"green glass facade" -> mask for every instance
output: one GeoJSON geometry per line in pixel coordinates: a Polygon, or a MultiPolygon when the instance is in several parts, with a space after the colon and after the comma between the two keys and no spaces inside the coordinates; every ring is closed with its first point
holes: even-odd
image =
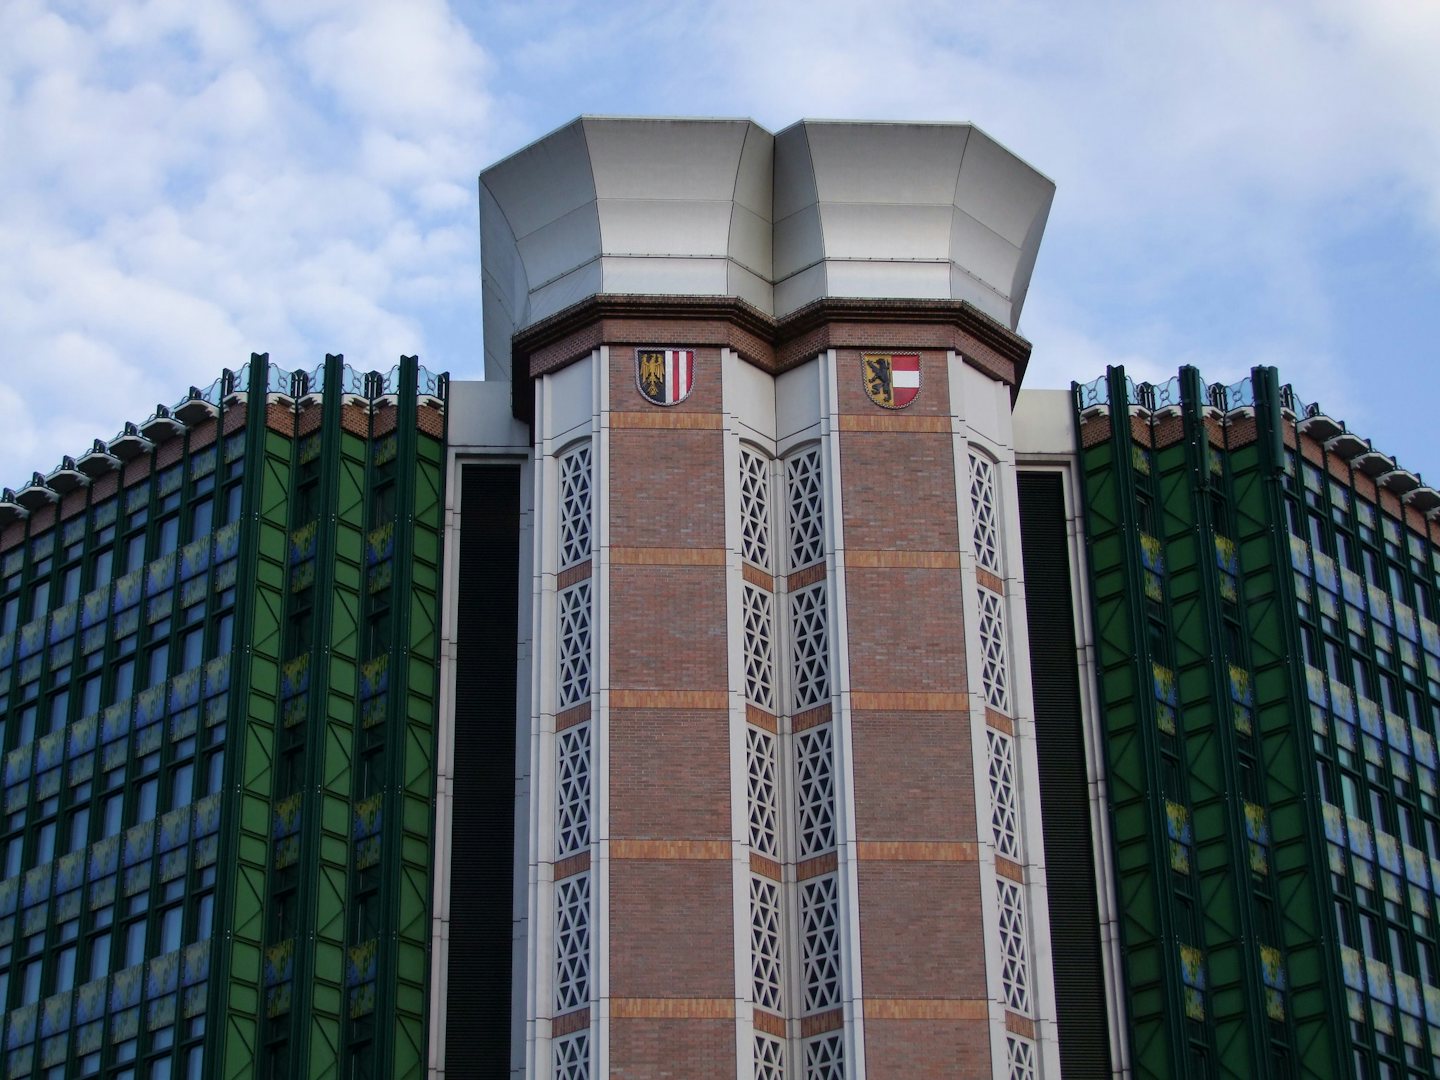
{"type": "Polygon", "coordinates": [[[409,357],[387,375],[355,373],[334,356],[312,373],[285,373],[261,356],[85,456],[6,502],[32,509],[0,533],[0,723],[3,727],[3,831],[0,835],[0,1059],[5,1077],[414,1076],[425,1064],[428,974],[446,378],[430,376],[409,357]]]}
{"type": "Polygon", "coordinates": [[[1431,525],[1371,478],[1393,469],[1326,416],[1301,402],[1265,367],[1233,386],[1207,386],[1187,367],[1165,385],[1136,384],[1119,369],[1074,391],[1085,510],[1101,732],[1105,751],[1131,1065],[1135,1076],[1432,1076],[1440,1064],[1440,970],[1435,957],[1440,850],[1434,724],[1440,705],[1440,563],[1431,525]]]}

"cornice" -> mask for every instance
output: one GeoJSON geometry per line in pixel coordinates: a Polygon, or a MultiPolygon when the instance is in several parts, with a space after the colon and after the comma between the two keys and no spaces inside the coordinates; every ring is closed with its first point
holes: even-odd
{"type": "Polygon", "coordinates": [[[594,294],[516,333],[512,340],[514,414],[528,421],[533,414],[533,379],[581,360],[601,344],[690,344],[728,347],[754,366],[776,376],[830,347],[909,347],[897,329],[925,327],[941,331],[931,347],[946,347],[961,355],[965,361],[1011,387],[1012,402],[1018,391],[1033,346],[967,301],[948,299],[903,299],[821,298],[777,320],[736,297],[616,294],[594,294]],[[656,341],[657,324],[686,324],[675,341],[656,341]]]}

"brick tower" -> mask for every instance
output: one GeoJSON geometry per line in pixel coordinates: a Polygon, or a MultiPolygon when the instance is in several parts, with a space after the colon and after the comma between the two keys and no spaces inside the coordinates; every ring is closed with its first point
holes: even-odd
{"type": "Polygon", "coordinates": [[[536,1077],[900,1077],[1058,1074],[1010,412],[1030,349],[1015,329],[1054,185],[970,125],[799,123],[775,136],[747,121],[660,121],[581,118],[481,175],[487,385],[456,384],[457,416],[483,397],[496,422],[451,432],[450,594],[441,722],[441,879],[438,883],[433,1061],[465,1061],[485,1023],[509,1022],[511,1072],[536,1077]],[[458,881],[484,867],[514,882],[511,981],[484,989],[480,967],[506,942],[466,936],[480,880],[458,881]],[[465,626],[493,626],[507,600],[496,562],[518,566],[522,596],[511,606],[521,662],[515,685],[466,686],[488,660],[465,626]],[[485,773],[501,788],[510,752],[517,766],[513,815],[479,809],[485,773]],[[485,742],[514,708],[513,742],[485,742]],[[510,528],[485,511],[506,490],[510,528]]]}

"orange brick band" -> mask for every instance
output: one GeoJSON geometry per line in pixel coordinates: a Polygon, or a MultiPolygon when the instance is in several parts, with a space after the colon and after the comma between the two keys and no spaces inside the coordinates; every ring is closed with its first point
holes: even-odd
{"type": "Polygon", "coordinates": [[[558,1038],[576,1031],[586,1028],[590,1025],[590,1010],[588,1006],[574,1012],[568,1013],[553,1019],[551,1023],[551,1032],[552,1038],[558,1038]]]}
{"type": "Polygon", "coordinates": [[[826,722],[830,720],[832,712],[830,703],[826,703],[816,707],[794,715],[791,722],[792,731],[799,732],[826,722]]]}
{"type": "Polygon", "coordinates": [[[984,999],[918,999],[865,997],[861,1003],[864,1019],[979,1020],[988,1019],[989,1002],[984,999]]]}
{"type": "Polygon", "coordinates": [[[1032,1040],[1036,1039],[1036,1026],[1035,1021],[1007,1010],[1005,1014],[1006,1028],[1012,1033],[1026,1037],[1032,1040]]]}
{"type": "Polygon", "coordinates": [[[624,689],[611,689],[609,703],[612,708],[701,710],[708,709],[723,710],[728,708],[728,691],[679,691],[624,689]]]}
{"type": "Polygon", "coordinates": [[[832,851],[806,860],[796,864],[796,876],[798,880],[805,880],[836,871],[838,864],[837,853],[832,851]]]}
{"type": "Polygon", "coordinates": [[[742,575],[744,580],[766,591],[774,592],[775,587],[775,581],[773,576],[747,562],[742,562],[742,575]]]}
{"type": "Polygon", "coordinates": [[[857,855],[862,860],[898,862],[924,861],[935,862],[970,862],[978,860],[978,844],[970,841],[944,842],[934,841],[862,841],[857,844],[857,855]]]}
{"type": "Polygon", "coordinates": [[[584,562],[568,568],[558,573],[556,579],[556,590],[562,590],[578,582],[592,577],[592,562],[588,559],[584,562]]]}
{"type": "Polygon", "coordinates": [[[723,566],[726,560],[726,550],[721,548],[610,547],[609,552],[609,561],[616,565],[716,566],[723,566]]]}
{"type": "Polygon", "coordinates": [[[800,1022],[800,1038],[806,1038],[827,1032],[842,1029],[844,1021],[843,1009],[837,1008],[823,1013],[813,1015],[802,1018],[800,1022]]]}
{"type": "Polygon", "coordinates": [[[628,1019],[653,1018],[658,1019],[726,1019],[735,1017],[735,1001],[731,998],[629,998],[615,997],[608,1000],[611,1018],[628,1019]]]}
{"type": "Polygon", "coordinates": [[[590,867],[591,856],[589,851],[583,851],[554,863],[554,880],[560,880],[587,871],[590,867]]]}
{"type": "Polygon", "coordinates": [[[612,412],[609,417],[609,427],[614,428],[640,429],[717,430],[722,427],[722,415],[717,413],[676,412],[658,407],[652,411],[638,412],[612,412]]]}
{"type": "Polygon", "coordinates": [[[963,693],[882,692],[853,691],[850,696],[852,709],[860,710],[927,712],[967,712],[969,708],[969,696],[963,693]]]}
{"type": "Polygon", "coordinates": [[[998,711],[987,706],[985,712],[985,718],[987,725],[1012,736],[1014,735],[1014,721],[998,711]]]}
{"type": "Polygon", "coordinates": [[[557,732],[589,720],[591,715],[591,704],[587,701],[556,714],[555,725],[557,732]]]}
{"type": "Polygon", "coordinates": [[[750,868],[752,872],[764,877],[777,881],[782,881],[782,868],[778,862],[752,851],[750,855],[750,868]]]}
{"type": "Polygon", "coordinates": [[[861,415],[847,414],[839,416],[839,430],[843,432],[877,432],[952,433],[951,419],[947,416],[899,415],[861,415]]]}
{"type": "Polygon", "coordinates": [[[787,1038],[786,1022],[783,1018],[756,1008],[753,1015],[753,1024],[756,1029],[782,1039],[787,1038]]]}
{"type": "Polygon", "coordinates": [[[611,839],[609,852],[611,859],[656,860],[722,860],[731,858],[731,842],[727,840],[665,840],[611,839]]]}
{"type": "Polygon", "coordinates": [[[859,549],[846,549],[845,560],[847,567],[876,568],[958,569],[960,564],[959,551],[894,551],[859,549]]]}
{"type": "Polygon", "coordinates": [[[1017,883],[1024,884],[1024,872],[1022,866],[1002,856],[997,855],[995,859],[996,872],[1000,876],[1017,883]]]}
{"type": "Polygon", "coordinates": [[[825,578],[826,570],[824,562],[818,562],[809,567],[790,574],[786,578],[787,588],[792,591],[808,586],[825,578]]]}
{"type": "Polygon", "coordinates": [[[748,723],[761,728],[773,734],[778,732],[778,722],[775,716],[753,705],[746,703],[746,719],[748,723]]]}
{"type": "Polygon", "coordinates": [[[1004,581],[998,576],[982,568],[977,568],[976,575],[978,584],[993,592],[1004,595],[1005,591],[1004,581]]]}

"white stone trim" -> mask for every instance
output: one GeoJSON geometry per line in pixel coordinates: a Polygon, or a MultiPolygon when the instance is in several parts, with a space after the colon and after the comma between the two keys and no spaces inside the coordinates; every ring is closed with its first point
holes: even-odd
{"type": "Polygon", "coordinates": [[[820,437],[824,453],[827,571],[831,627],[831,679],[839,914],[841,939],[844,1062],[849,1080],[864,1080],[866,1073],[863,991],[859,911],[857,838],[854,797],[854,750],[851,713],[847,594],[845,583],[844,511],[839,432],[840,403],[838,361],[834,348],[821,354],[816,368],[820,381],[820,437]]]}

